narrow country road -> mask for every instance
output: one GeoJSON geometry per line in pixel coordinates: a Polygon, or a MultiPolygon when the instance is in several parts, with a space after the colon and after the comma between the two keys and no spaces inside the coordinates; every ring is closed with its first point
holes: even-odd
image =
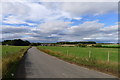
{"type": "Polygon", "coordinates": [[[16,74],[16,77],[19,78],[114,78],[116,77],[107,74],[92,70],[82,67],[72,64],[69,63],[62,60],[58,59],[55,57],[49,55],[43,52],[39,51],[36,47],[33,47],[29,49],[27,54],[26,54],[24,58],[20,64],[20,65],[16,74]]]}

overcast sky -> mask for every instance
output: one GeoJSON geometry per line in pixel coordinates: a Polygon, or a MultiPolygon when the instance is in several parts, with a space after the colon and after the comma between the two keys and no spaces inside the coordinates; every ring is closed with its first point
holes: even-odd
{"type": "Polygon", "coordinates": [[[118,3],[116,2],[39,2],[28,1],[24,2],[20,1],[21,2],[3,2],[2,5],[0,14],[0,18],[2,18],[2,20],[0,20],[0,23],[2,23],[2,28],[0,31],[2,31],[2,37],[0,37],[2,40],[11,39],[19,39],[28,40],[32,42],[49,42],[68,41],[87,41],[106,42],[117,42],[118,38],[118,3]]]}

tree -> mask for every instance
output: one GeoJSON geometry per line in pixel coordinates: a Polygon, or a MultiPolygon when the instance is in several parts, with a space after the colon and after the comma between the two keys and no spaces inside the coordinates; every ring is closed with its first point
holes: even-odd
{"type": "Polygon", "coordinates": [[[84,44],[78,44],[78,47],[86,47],[88,45],[84,44]]]}
{"type": "Polygon", "coordinates": [[[94,45],[94,47],[102,47],[102,45],[101,44],[98,44],[94,45]]]}
{"type": "Polygon", "coordinates": [[[2,42],[2,45],[8,45],[21,46],[26,46],[30,45],[30,42],[26,40],[27,41],[24,41],[20,39],[15,39],[13,40],[6,40],[2,42]]]}

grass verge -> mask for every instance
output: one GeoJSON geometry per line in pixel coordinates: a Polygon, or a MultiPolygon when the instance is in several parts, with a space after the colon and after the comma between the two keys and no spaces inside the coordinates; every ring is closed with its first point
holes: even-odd
{"type": "Polygon", "coordinates": [[[2,80],[14,80],[15,77],[14,74],[15,73],[19,63],[22,58],[27,52],[27,50],[31,47],[29,47],[25,49],[22,49],[17,53],[12,54],[3,58],[2,61],[2,80]]]}
{"type": "Polygon", "coordinates": [[[73,64],[75,64],[86,67],[92,69],[96,70],[110,74],[111,74],[118,77],[118,63],[114,63],[102,61],[99,61],[92,57],[90,58],[82,58],[70,55],[60,53],[60,52],[53,51],[48,49],[44,49],[39,47],[37,47],[38,49],[48,54],[59,58],[60,59],[64,60],[73,64]]]}

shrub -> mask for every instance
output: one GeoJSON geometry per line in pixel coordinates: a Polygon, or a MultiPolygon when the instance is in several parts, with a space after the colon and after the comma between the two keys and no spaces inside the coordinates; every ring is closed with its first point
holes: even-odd
{"type": "Polygon", "coordinates": [[[94,47],[102,47],[102,45],[101,44],[98,44],[94,45],[94,47]]]}
{"type": "Polygon", "coordinates": [[[88,45],[86,44],[79,44],[76,46],[81,47],[86,47],[88,45]]]}

